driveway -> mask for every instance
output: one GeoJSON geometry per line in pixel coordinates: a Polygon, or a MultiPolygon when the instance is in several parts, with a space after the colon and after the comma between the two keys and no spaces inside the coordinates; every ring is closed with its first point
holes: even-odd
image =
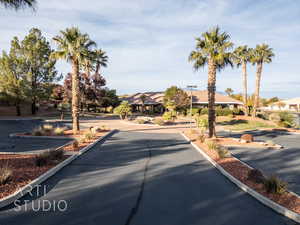
{"type": "Polygon", "coordinates": [[[79,158],[43,184],[44,191],[34,192],[32,196],[27,195],[22,200],[32,201],[20,208],[9,207],[0,211],[0,217],[1,225],[38,225],[63,224],[67,225],[76,224],[92,225],[96,224],[111,225],[221,225],[241,225],[266,224],[271,225],[296,224],[274,212],[243,192],[224,177],[213,167],[188,143],[178,134],[159,134],[144,132],[122,131],[109,138],[105,143],[96,145],[93,149],[79,158]],[[44,199],[52,203],[50,211],[44,212],[40,210],[34,211],[44,199]],[[54,202],[65,201],[68,208],[64,211],[53,210],[54,202]]]}
{"type": "MultiPolygon", "coordinates": [[[[254,135],[255,140],[264,141],[270,140],[284,147],[284,149],[278,150],[273,150],[262,148],[249,148],[235,147],[230,149],[235,156],[244,161],[253,167],[260,169],[266,173],[270,175],[275,174],[279,176],[289,184],[289,189],[299,194],[300,194],[300,134],[292,134],[285,132],[263,131],[254,131],[250,132],[244,132],[254,135]]],[[[237,137],[241,137],[241,134],[232,134],[231,136],[237,137]]],[[[229,133],[221,133],[227,135],[229,133]]]]}
{"type": "Polygon", "coordinates": [[[65,139],[44,139],[38,138],[34,139],[34,138],[29,139],[13,138],[9,138],[9,134],[13,133],[26,132],[32,131],[36,127],[42,124],[42,120],[0,120],[0,152],[27,152],[47,149],[50,148],[56,148],[70,141],[65,139]]]}

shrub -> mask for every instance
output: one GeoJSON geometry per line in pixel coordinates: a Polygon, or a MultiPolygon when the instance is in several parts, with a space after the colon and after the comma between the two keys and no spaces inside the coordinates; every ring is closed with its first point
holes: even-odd
{"type": "Polygon", "coordinates": [[[231,156],[230,151],[228,150],[229,149],[223,146],[222,147],[220,146],[217,147],[217,153],[218,151],[219,158],[224,159],[222,158],[227,158],[231,156]]]}
{"type": "Polygon", "coordinates": [[[6,184],[11,180],[13,172],[12,169],[11,170],[7,164],[6,166],[0,167],[0,185],[2,185],[6,184]]]}
{"type": "Polygon", "coordinates": [[[206,140],[206,143],[208,147],[209,150],[217,150],[218,149],[218,145],[216,141],[212,140],[208,140],[207,142],[206,140]]]}
{"type": "Polygon", "coordinates": [[[277,194],[282,194],[286,192],[287,187],[287,183],[281,180],[277,177],[274,175],[271,176],[265,179],[264,184],[264,186],[266,190],[268,193],[277,194]]]}
{"type": "Polygon", "coordinates": [[[197,136],[197,140],[198,140],[202,143],[204,143],[206,138],[207,137],[203,134],[201,134],[197,136]]]}
{"type": "Polygon", "coordinates": [[[50,150],[50,156],[51,160],[59,160],[63,159],[64,153],[65,152],[61,149],[57,150],[50,150]]]}
{"type": "Polygon", "coordinates": [[[88,140],[84,137],[80,138],[79,142],[82,143],[86,143],[87,141],[88,140]]]}
{"type": "Polygon", "coordinates": [[[166,111],[162,116],[162,118],[166,121],[174,121],[176,118],[176,112],[174,111],[166,111]]]}
{"type": "Polygon", "coordinates": [[[136,123],[141,124],[145,124],[146,122],[146,120],[142,119],[138,119],[137,118],[136,123]]]}
{"type": "Polygon", "coordinates": [[[94,138],[96,136],[91,132],[90,131],[86,133],[85,132],[84,137],[88,140],[90,140],[94,138]]]}
{"type": "Polygon", "coordinates": [[[247,179],[255,182],[256,183],[263,183],[265,182],[265,178],[263,174],[260,170],[256,169],[252,169],[248,172],[247,177],[247,179]]]}
{"type": "Polygon", "coordinates": [[[163,119],[161,118],[155,118],[153,121],[153,123],[158,125],[163,126],[165,124],[163,119]]]}
{"type": "Polygon", "coordinates": [[[208,108],[202,108],[200,112],[200,115],[208,115],[208,108]]]}
{"type": "Polygon", "coordinates": [[[32,131],[32,135],[35,136],[43,136],[43,132],[40,128],[36,128],[32,131]]]}
{"type": "Polygon", "coordinates": [[[192,108],[192,110],[190,109],[187,110],[186,113],[187,116],[191,116],[189,115],[192,114],[192,116],[199,115],[200,109],[198,108],[192,108]]]}
{"type": "Polygon", "coordinates": [[[281,121],[281,119],[278,113],[271,113],[268,118],[270,121],[277,123],[281,121]]]}
{"type": "Polygon", "coordinates": [[[60,160],[62,159],[64,155],[64,151],[62,150],[49,150],[37,155],[35,158],[35,162],[36,166],[40,167],[48,165],[54,162],[55,161],[60,160]]]}
{"type": "Polygon", "coordinates": [[[230,108],[225,108],[217,107],[216,110],[216,115],[219,116],[228,116],[233,114],[232,110],[228,109],[230,108]]]}
{"type": "Polygon", "coordinates": [[[208,128],[208,120],[207,118],[203,118],[203,117],[198,116],[195,118],[197,127],[201,129],[202,131],[206,131],[208,128]]]}
{"type": "Polygon", "coordinates": [[[54,134],[57,135],[63,135],[65,130],[65,128],[60,127],[56,127],[54,130],[54,134]]]}
{"type": "Polygon", "coordinates": [[[43,130],[46,135],[51,135],[54,129],[53,125],[49,124],[44,124],[41,129],[43,130]]]}
{"type": "Polygon", "coordinates": [[[280,121],[281,122],[279,122],[281,126],[286,127],[294,127],[295,125],[295,121],[294,117],[291,113],[285,112],[281,112],[279,113],[280,121]]]}
{"type": "Polygon", "coordinates": [[[74,140],[72,143],[72,145],[73,149],[77,149],[79,147],[79,143],[78,140],[74,140]]]}

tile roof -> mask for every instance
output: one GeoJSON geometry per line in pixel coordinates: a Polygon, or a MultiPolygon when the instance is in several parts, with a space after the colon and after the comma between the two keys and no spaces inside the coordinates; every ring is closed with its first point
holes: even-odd
{"type": "MultiPolygon", "coordinates": [[[[134,94],[125,98],[121,99],[123,101],[128,101],[130,104],[135,105],[142,105],[141,96],[144,95],[146,96],[145,105],[152,105],[163,104],[164,92],[146,92],[144,93],[140,93],[134,94]]],[[[202,90],[204,91],[192,91],[193,99],[193,103],[196,104],[207,104],[208,102],[208,95],[207,90],[202,90]]],[[[239,101],[228,96],[222,95],[218,93],[216,93],[216,104],[237,104],[242,105],[243,103],[239,101]]],[[[191,93],[190,91],[186,91],[189,97],[191,93]]]]}

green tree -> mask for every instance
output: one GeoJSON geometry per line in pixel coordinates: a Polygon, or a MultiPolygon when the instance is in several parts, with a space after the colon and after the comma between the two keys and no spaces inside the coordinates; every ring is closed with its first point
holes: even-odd
{"type": "Polygon", "coordinates": [[[16,10],[20,9],[21,8],[29,7],[34,9],[36,2],[36,0],[0,0],[0,4],[4,5],[7,8],[12,8],[16,10]]]}
{"type": "Polygon", "coordinates": [[[79,129],[79,103],[80,105],[79,98],[80,94],[79,85],[79,79],[80,65],[82,65],[86,59],[91,57],[92,48],[96,46],[95,42],[91,41],[88,34],[82,34],[78,28],[72,27],[60,32],[60,34],[52,39],[57,43],[57,50],[51,55],[57,59],[63,59],[71,63],[72,67],[72,109],[73,129],[73,133],[78,133],[79,129]]]}
{"type": "Polygon", "coordinates": [[[20,106],[21,102],[26,99],[25,92],[25,76],[23,70],[23,66],[22,58],[18,56],[18,42],[16,38],[11,42],[11,48],[9,54],[3,52],[0,58],[0,92],[5,95],[9,102],[13,102],[16,107],[16,112],[17,116],[21,116],[21,110],[20,106]]]}
{"type": "Polygon", "coordinates": [[[131,107],[127,101],[123,101],[119,106],[114,109],[114,113],[120,116],[121,119],[124,120],[122,119],[127,119],[128,115],[130,115],[132,112],[131,107]]]}
{"type": "Polygon", "coordinates": [[[216,72],[220,71],[228,65],[232,66],[230,49],[233,47],[233,43],[230,40],[230,36],[225,32],[221,33],[219,27],[216,27],[202,34],[201,37],[196,38],[196,50],[192,51],[189,57],[189,61],[194,63],[193,67],[196,70],[208,64],[208,106],[209,114],[208,112],[209,130],[209,138],[216,136],[215,129],[216,114],[215,113],[215,103],[216,81],[216,72]]]}
{"type": "Polygon", "coordinates": [[[145,94],[142,94],[140,97],[140,99],[142,103],[142,113],[144,113],[145,109],[145,104],[147,97],[145,94]]]}
{"type": "Polygon", "coordinates": [[[42,35],[41,31],[37,28],[33,28],[20,44],[20,53],[24,60],[24,65],[27,71],[26,78],[29,83],[28,95],[31,100],[31,110],[32,114],[36,114],[36,104],[38,100],[49,97],[51,93],[50,88],[50,82],[58,81],[62,78],[58,74],[55,67],[56,61],[50,57],[53,51],[50,46],[49,42],[42,35]]]}
{"type": "Polygon", "coordinates": [[[240,46],[235,49],[233,53],[233,60],[234,62],[237,66],[238,67],[242,66],[242,70],[243,90],[243,94],[244,112],[247,117],[248,115],[248,105],[247,101],[248,97],[248,93],[247,74],[247,63],[250,62],[251,54],[252,50],[247,47],[247,45],[243,45],[245,46],[240,46]]]}
{"type": "Polygon", "coordinates": [[[175,110],[175,111],[179,111],[184,109],[188,107],[189,103],[189,98],[186,92],[179,88],[175,86],[172,86],[166,90],[164,94],[164,104],[166,108],[170,111],[175,110]]]}
{"type": "Polygon", "coordinates": [[[232,96],[233,92],[234,93],[233,89],[229,88],[227,88],[226,87],[225,92],[228,96],[232,96]]]}
{"type": "Polygon", "coordinates": [[[266,44],[260,44],[262,45],[257,45],[256,48],[251,51],[251,56],[250,60],[252,63],[252,64],[257,66],[256,77],[255,97],[254,102],[252,117],[256,117],[257,109],[259,107],[260,95],[261,78],[262,74],[263,64],[266,63],[271,63],[274,56],[273,49],[271,48],[266,44]]]}

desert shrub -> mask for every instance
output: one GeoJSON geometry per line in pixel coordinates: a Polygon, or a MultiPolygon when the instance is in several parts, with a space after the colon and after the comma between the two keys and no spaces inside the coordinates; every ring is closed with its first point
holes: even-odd
{"type": "Polygon", "coordinates": [[[137,118],[136,123],[141,124],[145,124],[147,121],[143,119],[138,119],[137,118]]]}
{"type": "Polygon", "coordinates": [[[264,186],[266,190],[268,193],[277,194],[282,194],[286,192],[287,187],[287,183],[283,181],[274,175],[271,176],[265,179],[264,184],[264,186]]]}
{"type": "Polygon", "coordinates": [[[35,136],[43,136],[43,132],[40,128],[36,128],[32,131],[32,135],[35,136]]]}
{"type": "Polygon", "coordinates": [[[61,149],[57,150],[51,150],[50,152],[50,156],[51,160],[59,160],[63,159],[64,153],[65,152],[61,149]]]}
{"type": "Polygon", "coordinates": [[[107,126],[103,125],[101,126],[101,130],[105,131],[108,130],[107,126]]]}
{"type": "Polygon", "coordinates": [[[208,128],[208,119],[200,116],[196,116],[198,117],[195,117],[196,122],[196,126],[201,130],[205,132],[208,128]]]}
{"type": "Polygon", "coordinates": [[[176,112],[174,111],[166,111],[162,116],[163,120],[168,121],[174,121],[176,118],[176,112]]]}
{"type": "Polygon", "coordinates": [[[49,150],[37,155],[35,158],[35,165],[39,167],[45,166],[50,164],[54,162],[55,161],[60,160],[62,159],[64,155],[64,151],[62,150],[49,150]]]}
{"type": "Polygon", "coordinates": [[[54,134],[57,135],[63,135],[65,130],[65,128],[60,127],[56,127],[54,130],[54,134]]]}
{"type": "Polygon", "coordinates": [[[198,115],[200,111],[200,109],[198,108],[192,108],[192,111],[191,109],[187,109],[186,114],[188,116],[190,116],[192,113],[192,116],[198,115]]]}
{"type": "Polygon", "coordinates": [[[208,140],[207,142],[206,140],[206,143],[208,147],[209,150],[217,150],[218,149],[218,145],[216,141],[212,140],[208,140]]]}
{"type": "Polygon", "coordinates": [[[202,143],[204,143],[206,138],[207,137],[203,134],[201,134],[197,136],[197,140],[201,142],[202,143]]]}
{"type": "Polygon", "coordinates": [[[217,149],[218,154],[219,158],[224,159],[222,158],[227,158],[231,156],[230,152],[227,147],[222,146],[218,146],[217,149]]]}
{"type": "Polygon", "coordinates": [[[225,108],[217,107],[216,110],[216,115],[219,116],[228,116],[233,114],[232,110],[228,109],[230,108],[225,108]]]}
{"type": "Polygon", "coordinates": [[[281,121],[281,119],[278,113],[271,113],[268,118],[270,121],[277,123],[281,121]]]}
{"type": "Polygon", "coordinates": [[[88,133],[87,131],[84,135],[84,137],[88,140],[90,140],[94,138],[95,137],[95,133],[94,135],[90,130],[88,133]]]}
{"type": "Polygon", "coordinates": [[[161,118],[155,118],[153,121],[153,123],[158,125],[163,126],[165,124],[163,119],[161,118]]]}
{"type": "Polygon", "coordinates": [[[79,141],[78,140],[74,140],[72,143],[72,145],[73,149],[77,149],[79,146],[79,141]]]}
{"type": "Polygon", "coordinates": [[[280,120],[279,124],[281,125],[279,126],[288,127],[294,127],[295,125],[295,120],[294,116],[290,113],[286,112],[280,112],[279,114],[280,120]]]}
{"type": "Polygon", "coordinates": [[[208,108],[202,108],[200,112],[200,115],[208,115],[208,108]]]}
{"type": "Polygon", "coordinates": [[[79,143],[86,143],[87,142],[87,138],[83,137],[81,137],[79,141],[79,143]]]}
{"type": "Polygon", "coordinates": [[[256,169],[252,169],[248,172],[247,177],[247,179],[255,182],[256,183],[263,183],[265,182],[265,178],[263,174],[260,170],[256,169]]]}
{"type": "Polygon", "coordinates": [[[44,124],[44,126],[43,124],[41,128],[45,134],[46,135],[51,135],[52,134],[54,129],[53,125],[49,124],[44,124]]]}
{"type": "Polygon", "coordinates": [[[10,169],[8,165],[6,165],[1,167],[0,168],[0,185],[3,185],[7,183],[11,180],[13,172],[11,168],[10,169]]]}

